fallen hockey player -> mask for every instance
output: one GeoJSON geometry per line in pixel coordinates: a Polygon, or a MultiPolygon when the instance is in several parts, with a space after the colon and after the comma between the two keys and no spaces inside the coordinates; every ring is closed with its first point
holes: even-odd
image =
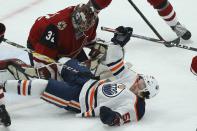
{"type": "Polygon", "coordinates": [[[118,126],[131,121],[137,121],[141,120],[144,115],[145,111],[145,99],[149,99],[153,97],[158,94],[159,88],[157,80],[152,76],[145,75],[137,73],[126,66],[124,60],[124,50],[123,48],[130,39],[132,33],[132,29],[128,27],[118,27],[117,30],[120,33],[115,33],[114,37],[110,40],[113,42],[107,43],[103,42],[98,45],[95,45],[91,52],[91,58],[97,59],[97,62],[106,66],[113,76],[103,79],[99,79],[93,75],[89,68],[75,59],[64,59],[64,64],[57,65],[61,75],[63,81],[59,81],[52,79],[46,80],[42,79],[26,80],[8,80],[0,83],[0,123],[6,126],[11,126],[11,120],[9,115],[5,107],[6,103],[4,103],[4,92],[8,93],[13,92],[19,95],[26,96],[37,96],[57,106],[65,109],[71,111],[78,113],[77,116],[84,117],[99,117],[103,124],[106,124],[110,126],[118,126]]]}

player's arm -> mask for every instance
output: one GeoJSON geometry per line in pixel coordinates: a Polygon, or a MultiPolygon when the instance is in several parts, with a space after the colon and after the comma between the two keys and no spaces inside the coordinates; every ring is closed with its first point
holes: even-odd
{"type": "Polygon", "coordinates": [[[119,126],[122,118],[121,119],[121,114],[115,111],[114,111],[111,109],[105,106],[102,106],[100,109],[100,113],[99,117],[100,115],[100,119],[104,125],[105,124],[106,124],[110,126],[119,126]]]}
{"type": "Polygon", "coordinates": [[[53,24],[47,24],[45,21],[41,20],[37,20],[32,27],[30,32],[29,35],[27,43],[27,47],[32,50],[36,52],[50,57],[50,58],[57,59],[58,47],[58,36],[59,36],[57,27],[53,24]]]}
{"type": "Polygon", "coordinates": [[[130,122],[137,121],[141,120],[145,113],[145,103],[144,99],[137,97],[136,98],[136,99],[131,101],[131,98],[127,99],[123,99],[123,100],[119,107],[113,110],[108,107],[101,107],[100,110],[100,118],[103,123],[112,126],[124,124],[130,122]]]}
{"type": "MultiPolygon", "coordinates": [[[[123,48],[130,39],[132,32],[132,28],[128,27],[123,27],[121,26],[116,29],[118,32],[114,34],[114,36],[111,41],[114,43],[106,43],[106,42],[101,40],[97,40],[97,44],[95,44],[90,53],[90,58],[94,61],[92,62],[94,66],[91,67],[99,67],[96,65],[102,64],[108,67],[108,68],[114,76],[121,77],[122,72],[123,74],[124,66],[124,48],[123,48]]],[[[99,70],[96,71],[99,72],[99,70]]],[[[101,70],[100,72],[102,72],[101,70]]]]}
{"type": "Polygon", "coordinates": [[[135,117],[135,115],[131,115],[131,114],[130,110],[132,110],[127,108],[129,107],[128,104],[126,108],[126,106],[124,107],[120,107],[122,108],[121,112],[120,110],[113,110],[108,107],[104,106],[103,105],[100,109],[100,119],[104,125],[105,124],[106,124],[110,126],[119,126],[125,123],[127,123],[131,121],[131,117],[135,117]],[[123,109],[124,108],[126,109],[123,109]]]}

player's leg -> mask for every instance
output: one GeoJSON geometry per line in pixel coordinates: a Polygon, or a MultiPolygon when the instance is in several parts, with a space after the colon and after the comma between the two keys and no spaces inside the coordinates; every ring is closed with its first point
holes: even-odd
{"type": "Polygon", "coordinates": [[[63,108],[67,110],[72,111],[79,113],[80,112],[79,95],[81,91],[82,86],[79,85],[74,83],[72,84],[64,82],[52,80],[53,79],[49,80],[48,84],[44,92],[41,97],[43,99],[59,107],[63,108]]]}
{"type": "Polygon", "coordinates": [[[161,17],[171,28],[177,35],[177,36],[181,37],[185,40],[187,40],[191,38],[191,34],[189,30],[187,29],[182,25],[181,24],[178,20],[176,16],[176,13],[174,9],[173,8],[172,4],[167,0],[148,0],[148,1],[158,12],[158,13],[161,17]]]}
{"type": "Polygon", "coordinates": [[[22,96],[36,96],[40,97],[40,96],[44,91],[48,84],[48,80],[38,79],[34,79],[36,80],[8,80],[3,83],[5,91],[8,93],[13,92],[11,93],[15,93],[22,96]]]}
{"type": "Polygon", "coordinates": [[[58,81],[50,79],[50,80],[37,79],[35,80],[8,80],[5,82],[0,82],[0,119],[0,123],[4,124],[5,126],[9,126],[11,122],[10,123],[10,118],[5,108],[4,97],[4,91],[9,92],[7,93],[11,92],[24,96],[36,96],[40,97],[50,103],[54,104],[59,107],[64,108],[67,110],[72,111],[79,113],[80,112],[79,95],[81,90],[81,86],[74,84],[69,84],[65,82],[58,81]]]}
{"type": "Polygon", "coordinates": [[[5,126],[9,126],[11,123],[10,117],[7,111],[6,111],[4,99],[4,91],[9,92],[13,92],[19,95],[28,96],[32,95],[41,97],[40,96],[40,93],[41,95],[47,86],[48,82],[47,80],[37,79],[35,80],[8,80],[5,82],[1,82],[0,80],[0,124],[3,124],[5,126]]]}

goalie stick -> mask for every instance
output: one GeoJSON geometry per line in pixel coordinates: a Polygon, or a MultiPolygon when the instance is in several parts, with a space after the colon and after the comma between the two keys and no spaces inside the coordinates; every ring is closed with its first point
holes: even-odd
{"type": "MultiPolygon", "coordinates": [[[[167,47],[176,47],[184,49],[193,51],[197,51],[197,48],[191,47],[184,45],[180,44],[180,39],[179,37],[171,41],[169,41],[161,40],[150,37],[145,36],[136,34],[132,34],[131,37],[137,38],[150,41],[163,44],[167,47]]],[[[120,33],[118,32],[114,29],[106,27],[101,27],[101,30],[110,32],[115,33],[120,33]]]]}

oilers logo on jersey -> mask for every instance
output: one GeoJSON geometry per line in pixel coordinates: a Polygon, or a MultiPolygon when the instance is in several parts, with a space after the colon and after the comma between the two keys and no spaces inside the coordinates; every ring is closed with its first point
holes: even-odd
{"type": "Polygon", "coordinates": [[[114,97],[118,95],[125,89],[125,85],[123,84],[107,84],[103,86],[102,89],[103,94],[108,97],[114,97]]]}

